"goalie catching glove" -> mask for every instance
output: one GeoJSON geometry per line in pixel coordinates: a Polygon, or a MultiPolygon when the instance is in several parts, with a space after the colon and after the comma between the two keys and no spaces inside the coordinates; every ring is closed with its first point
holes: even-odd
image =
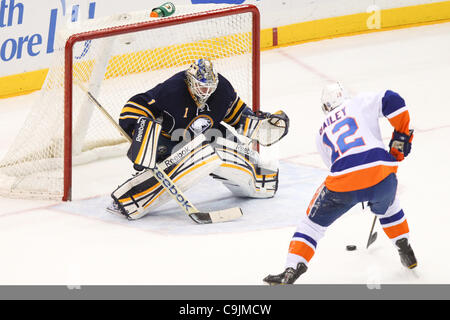
{"type": "Polygon", "coordinates": [[[137,122],[135,128],[132,142],[127,154],[128,158],[134,163],[134,170],[141,171],[145,169],[155,168],[156,164],[157,150],[157,145],[161,129],[161,124],[152,119],[145,117],[140,117],[137,122]]]}
{"type": "Polygon", "coordinates": [[[412,140],[414,135],[413,134],[414,130],[409,130],[409,135],[394,130],[391,140],[389,144],[390,151],[389,152],[395,157],[397,161],[402,161],[406,157],[407,157],[411,150],[412,140]]]}
{"type": "Polygon", "coordinates": [[[289,125],[289,117],[282,111],[278,111],[273,114],[259,111],[252,115],[245,115],[245,120],[243,126],[239,132],[241,134],[253,140],[255,140],[264,146],[270,146],[282,139],[288,133],[289,125]]]}

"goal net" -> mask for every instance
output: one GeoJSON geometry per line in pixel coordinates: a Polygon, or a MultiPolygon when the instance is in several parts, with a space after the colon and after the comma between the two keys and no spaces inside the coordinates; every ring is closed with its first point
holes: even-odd
{"type": "Polygon", "coordinates": [[[228,78],[242,99],[255,109],[259,109],[259,13],[256,7],[249,5],[228,6],[208,5],[193,5],[177,8],[173,16],[162,18],[150,18],[150,11],[123,14],[76,24],[59,32],[55,44],[55,50],[47,76],[39,97],[27,118],[21,131],[0,163],[0,195],[9,197],[71,200],[72,167],[105,158],[125,155],[129,145],[121,135],[95,107],[84,90],[88,90],[105,108],[113,118],[118,120],[121,109],[131,96],[148,90],[177,72],[185,69],[196,59],[207,57],[213,61],[218,72],[228,78]]]}

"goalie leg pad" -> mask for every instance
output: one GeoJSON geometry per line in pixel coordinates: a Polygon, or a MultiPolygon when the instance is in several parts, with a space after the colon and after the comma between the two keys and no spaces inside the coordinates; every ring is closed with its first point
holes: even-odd
{"type": "Polygon", "coordinates": [[[264,168],[259,165],[259,155],[256,151],[237,143],[218,137],[217,142],[216,151],[222,161],[221,166],[214,171],[211,175],[214,179],[221,181],[231,192],[237,196],[243,197],[260,198],[270,198],[274,196],[278,188],[278,170],[264,168]]]}
{"type": "MultiPolygon", "coordinates": [[[[182,192],[186,191],[204,177],[208,175],[214,170],[219,167],[221,163],[220,159],[211,146],[205,142],[204,135],[198,137],[182,148],[160,163],[160,167],[174,182],[182,192]]],[[[160,206],[168,202],[172,198],[154,176],[152,170],[145,170],[128,180],[114,191],[111,196],[120,208],[122,213],[130,219],[135,220],[141,218],[160,206]]]]}

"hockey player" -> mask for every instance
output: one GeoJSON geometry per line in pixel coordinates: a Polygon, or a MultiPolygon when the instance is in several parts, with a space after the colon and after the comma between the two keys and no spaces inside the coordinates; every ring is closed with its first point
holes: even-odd
{"type": "Polygon", "coordinates": [[[113,205],[108,210],[115,213],[119,213],[130,219],[138,219],[169,200],[167,193],[152,175],[152,170],[144,170],[153,167],[157,163],[168,174],[181,190],[188,189],[205,176],[209,175],[222,182],[234,193],[240,196],[256,198],[273,197],[277,189],[278,181],[278,168],[266,168],[260,161],[258,153],[248,146],[251,141],[257,141],[264,145],[270,145],[281,139],[288,131],[288,118],[282,111],[272,114],[260,112],[254,113],[240,98],[229,81],[222,75],[216,72],[211,61],[207,59],[199,59],[192,63],[188,69],[177,73],[148,91],[131,97],[121,111],[119,124],[133,140],[128,155],[138,173],[128,180],[112,193],[113,205]],[[230,127],[235,129],[235,135],[231,135],[230,127]],[[246,143],[241,142],[243,138],[246,143]]]}
{"type": "Polygon", "coordinates": [[[280,274],[267,276],[263,281],[271,285],[286,284],[293,284],[301,274],[307,271],[308,264],[313,256],[318,243],[333,222],[359,202],[367,202],[372,212],[377,215],[385,233],[392,241],[399,253],[402,265],[410,269],[415,268],[417,263],[414,253],[409,243],[409,229],[405,215],[400,205],[397,193],[397,179],[396,174],[398,162],[403,160],[410,153],[413,134],[409,127],[410,117],[404,99],[396,93],[389,90],[379,93],[363,93],[351,98],[347,96],[339,83],[333,83],[324,88],[322,96],[322,108],[326,116],[316,135],[316,142],[319,153],[326,165],[331,169],[325,181],[318,189],[309,205],[306,214],[302,217],[292,238],[288,251],[285,271],[280,274]],[[394,130],[389,146],[390,150],[386,150],[383,143],[378,118],[387,117],[394,130]]]}

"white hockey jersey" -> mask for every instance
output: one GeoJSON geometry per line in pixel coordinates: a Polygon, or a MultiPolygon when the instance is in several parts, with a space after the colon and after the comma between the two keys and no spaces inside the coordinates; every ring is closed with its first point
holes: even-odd
{"type": "Polygon", "coordinates": [[[339,107],[328,113],[318,132],[316,141],[318,150],[323,160],[330,170],[330,174],[325,181],[325,185],[329,190],[340,192],[359,190],[373,186],[392,173],[397,171],[398,162],[385,148],[382,138],[379,123],[379,118],[386,117],[397,131],[408,134],[410,118],[405,102],[397,93],[389,90],[379,93],[364,93],[347,100],[339,107]]]}

